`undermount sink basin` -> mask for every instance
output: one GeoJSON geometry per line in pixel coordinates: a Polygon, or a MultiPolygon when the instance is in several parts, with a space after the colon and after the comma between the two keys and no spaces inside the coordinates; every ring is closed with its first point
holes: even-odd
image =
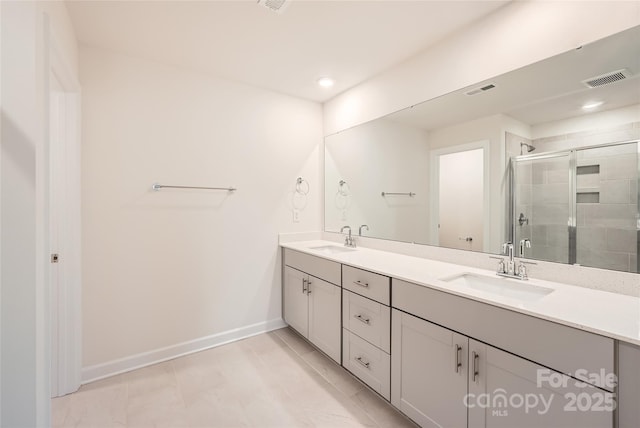
{"type": "Polygon", "coordinates": [[[318,252],[326,254],[337,254],[347,252],[355,251],[355,249],[342,246],[334,245],[322,245],[324,246],[309,247],[310,250],[318,251],[318,252]]]}
{"type": "Polygon", "coordinates": [[[481,291],[521,301],[536,301],[553,292],[553,289],[531,284],[525,281],[499,277],[493,277],[468,273],[464,273],[443,280],[453,285],[469,289],[481,291]]]}

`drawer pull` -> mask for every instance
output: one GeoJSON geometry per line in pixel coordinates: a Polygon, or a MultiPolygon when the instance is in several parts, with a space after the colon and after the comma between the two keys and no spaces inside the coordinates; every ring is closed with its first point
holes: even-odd
{"type": "Polygon", "coordinates": [[[355,360],[357,362],[361,365],[367,369],[370,369],[370,362],[365,361],[362,357],[356,357],[355,360]]]}
{"type": "Polygon", "coordinates": [[[305,278],[303,278],[302,285],[302,293],[305,294],[306,294],[307,290],[307,279],[305,278]]]}
{"type": "Polygon", "coordinates": [[[312,284],[311,280],[307,280],[307,293],[306,293],[307,295],[311,294],[311,289],[310,287],[312,284]]]}
{"type": "Polygon", "coordinates": [[[359,280],[355,281],[354,280],[354,285],[355,284],[364,288],[368,288],[369,286],[369,284],[368,283],[364,283],[359,280]]]}
{"type": "Polygon", "coordinates": [[[370,325],[370,319],[368,318],[364,318],[362,315],[358,314],[359,315],[354,315],[354,317],[365,324],[370,325]]]}
{"type": "Polygon", "coordinates": [[[479,359],[479,354],[474,351],[472,352],[473,364],[473,381],[476,382],[476,379],[479,374],[479,369],[478,365],[479,359]]]}
{"type": "Polygon", "coordinates": [[[460,359],[460,355],[462,350],[462,348],[460,345],[456,344],[455,347],[455,373],[458,373],[460,368],[462,367],[462,363],[460,359]]]}

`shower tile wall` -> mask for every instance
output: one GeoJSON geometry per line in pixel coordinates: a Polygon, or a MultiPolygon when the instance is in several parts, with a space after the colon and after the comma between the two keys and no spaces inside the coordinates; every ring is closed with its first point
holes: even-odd
{"type": "Polygon", "coordinates": [[[569,164],[568,155],[557,158],[543,159],[531,161],[519,162],[516,173],[518,184],[516,191],[516,219],[521,212],[530,222],[522,226],[516,225],[516,243],[523,239],[530,239],[532,247],[525,252],[525,256],[540,260],[568,263],[568,245],[569,241],[568,230],[568,219],[570,214],[569,203],[569,164]]]}
{"type": "MultiPolygon", "coordinates": [[[[637,249],[638,193],[638,154],[637,143],[591,149],[582,149],[577,151],[577,167],[598,166],[577,174],[577,185],[578,199],[585,202],[577,203],[577,263],[583,265],[623,271],[638,272],[637,249]]],[[[616,141],[640,140],[640,122],[610,129],[562,135],[533,140],[533,144],[542,152],[564,150],[589,145],[603,144],[616,141]]],[[[549,254],[541,254],[540,258],[548,261],[549,254]]]]}
{"type": "Polygon", "coordinates": [[[578,166],[599,165],[599,173],[581,174],[577,175],[577,191],[595,193],[599,195],[599,203],[578,203],[577,208],[577,263],[584,265],[624,271],[637,272],[637,261],[638,167],[638,154],[637,143],[602,148],[579,150],[577,154],[578,166]]]}

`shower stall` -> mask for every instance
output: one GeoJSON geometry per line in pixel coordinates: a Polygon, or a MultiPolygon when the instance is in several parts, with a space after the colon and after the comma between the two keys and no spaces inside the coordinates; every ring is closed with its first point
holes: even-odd
{"type": "Polygon", "coordinates": [[[638,256],[640,249],[640,204],[638,195],[640,175],[640,144],[635,141],[576,148],[564,151],[524,155],[512,157],[510,163],[509,236],[525,258],[573,264],[630,272],[640,272],[638,256]]]}

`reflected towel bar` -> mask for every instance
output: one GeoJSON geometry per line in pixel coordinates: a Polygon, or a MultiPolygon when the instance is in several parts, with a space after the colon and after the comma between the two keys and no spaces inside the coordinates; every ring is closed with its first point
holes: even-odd
{"type": "Polygon", "coordinates": [[[211,187],[189,186],[162,185],[155,182],[152,186],[152,190],[157,191],[163,188],[186,189],[209,190],[221,190],[225,191],[232,192],[236,191],[237,189],[233,187],[211,187]]]}
{"type": "Polygon", "coordinates": [[[417,194],[412,192],[404,193],[396,193],[386,192],[382,192],[381,194],[383,197],[391,195],[392,196],[407,196],[412,197],[416,195],[417,194]]]}

